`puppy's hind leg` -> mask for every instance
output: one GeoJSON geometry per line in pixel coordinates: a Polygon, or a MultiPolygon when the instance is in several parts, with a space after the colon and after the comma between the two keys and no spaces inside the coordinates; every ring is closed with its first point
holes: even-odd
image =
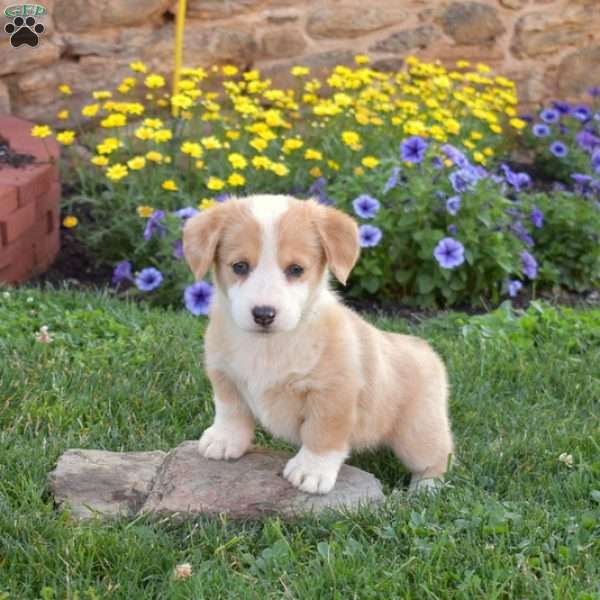
{"type": "Polygon", "coordinates": [[[453,452],[453,445],[446,405],[446,389],[442,388],[424,398],[416,399],[411,402],[397,422],[389,443],[398,458],[412,473],[409,491],[435,489],[446,472],[453,452]]]}

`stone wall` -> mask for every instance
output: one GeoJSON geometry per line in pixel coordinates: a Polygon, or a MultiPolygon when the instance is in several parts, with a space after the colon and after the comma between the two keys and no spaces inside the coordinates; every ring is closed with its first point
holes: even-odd
{"type": "MultiPolygon", "coordinates": [[[[457,59],[484,61],[518,82],[522,104],[528,106],[552,97],[576,99],[590,86],[600,84],[600,0],[481,0],[475,1],[385,0],[188,0],[184,60],[190,66],[231,63],[244,67],[257,66],[285,84],[288,68],[295,63],[308,64],[316,70],[351,61],[355,52],[368,53],[377,67],[400,67],[403,57],[410,54],[451,65],[457,59]]],[[[11,47],[6,33],[0,47],[0,109],[36,120],[52,121],[63,100],[56,97],[57,83],[69,83],[75,92],[70,102],[80,106],[81,95],[113,85],[127,73],[128,62],[140,58],[156,70],[167,74],[172,63],[175,0],[44,0],[49,13],[40,20],[47,26],[38,47],[11,47]]]]}

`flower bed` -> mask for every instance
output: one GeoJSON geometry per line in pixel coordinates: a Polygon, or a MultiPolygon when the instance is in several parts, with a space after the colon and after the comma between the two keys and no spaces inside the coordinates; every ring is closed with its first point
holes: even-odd
{"type": "Polygon", "coordinates": [[[0,120],[0,134],[9,144],[3,144],[3,158],[0,162],[0,283],[18,283],[45,271],[54,260],[59,250],[59,204],[61,192],[56,161],[59,155],[58,144],[53,140],[42,142],[30,136],[31,124],[15,117],[3,116],[0,120]]]}
{"type": "MultiPolygon", "coordinates": [[[[356,297],[376,297],[421,306],[446,306],[498,302],[502,296],[515,296],[531,284],[585,290],[597,285],[600,271],[598,248],[599,214],[595,201],[600,191],[594,180],[596,154],[589,154],[589,193],[581,193],[582,180],[575,180],[558,195],[531,191],[531,176],[506,162],[513,148],[528,144],[536,162],[545,154],[534,146],[541,128],[518,116],[515,86],[509,79],[491,74],[488,67],[460,61],[453,71],[409,57],[404,71],[384,74],[368,68],[368,59],[359,55],[355,68],[337,67],[323,80],[313,79],[306,67],[293,67],[296,89],[277,90],[256,71],[241,73],[232,65],[210,70],[186,69],[177,94],[167,95],[163,76],[147,72],[143,63],[131,63],[133,73],[113,91],[98,91],[77,117],[79,131],[69,130],[57,134],[58,141],[70,147],[76,141],[95,153],[85,160],[80,149],[69,158],[79,192],[66,207],[87,204],[90,217],[77,227],[83,240],[103,260],[117,264],[113,281],[162,304],[185,304],[196,313],[205,313],[210,297],[210,284],[191,286],[191,276],[182,259],[181,226],[188,217],[234,195],[270,192],[314,198],[352,213],[360,222],[362,256],[349,282],[348,295],[356,297]]],[[[555,158],[569,148],[569,139],[552,138],[549,147],[555,158]]],[[[593,109],[588,108],[585,124],[589,144],[596,133],[593,109]]],[[[569,119],[583,117],[583,108],[569,109],[569,119]]],[[[68,217],[64,225],[75,226],[77,219],[68,217]]]]}

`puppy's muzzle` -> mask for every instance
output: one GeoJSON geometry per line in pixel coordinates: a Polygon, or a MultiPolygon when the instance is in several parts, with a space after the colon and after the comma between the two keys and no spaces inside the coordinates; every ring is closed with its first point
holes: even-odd
{"type": "Polygon", "coordinates": [[[275,319],[276,311],[274,307],[268,306],[256,306],[251,310],[255,323],[263,327],[267,327],[272,324],[275,319]]]}

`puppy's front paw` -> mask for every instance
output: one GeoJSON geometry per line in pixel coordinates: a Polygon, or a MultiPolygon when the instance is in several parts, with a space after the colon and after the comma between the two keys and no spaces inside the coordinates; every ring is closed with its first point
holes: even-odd
{"type": "Polygon", "coordinates": [[[238,431],[234,428],[224,428],[213,425],[205,430],[198,443],[198,447],[201,454],[206,458],[217,460],[237,459],[244,455],[251,445],[251,435],[243,431],[238,431]]]}
{"type": "Polygon", "coordinates": [[[346,452],[332,452],[321,455],[316,454],[302,447],[298,454],[288,461],[284,470],[283,475],[290,483],[302,491],[314,494],[326,494],[332,490],[335,484],[340,467],[346,456],[346,452]]]}

